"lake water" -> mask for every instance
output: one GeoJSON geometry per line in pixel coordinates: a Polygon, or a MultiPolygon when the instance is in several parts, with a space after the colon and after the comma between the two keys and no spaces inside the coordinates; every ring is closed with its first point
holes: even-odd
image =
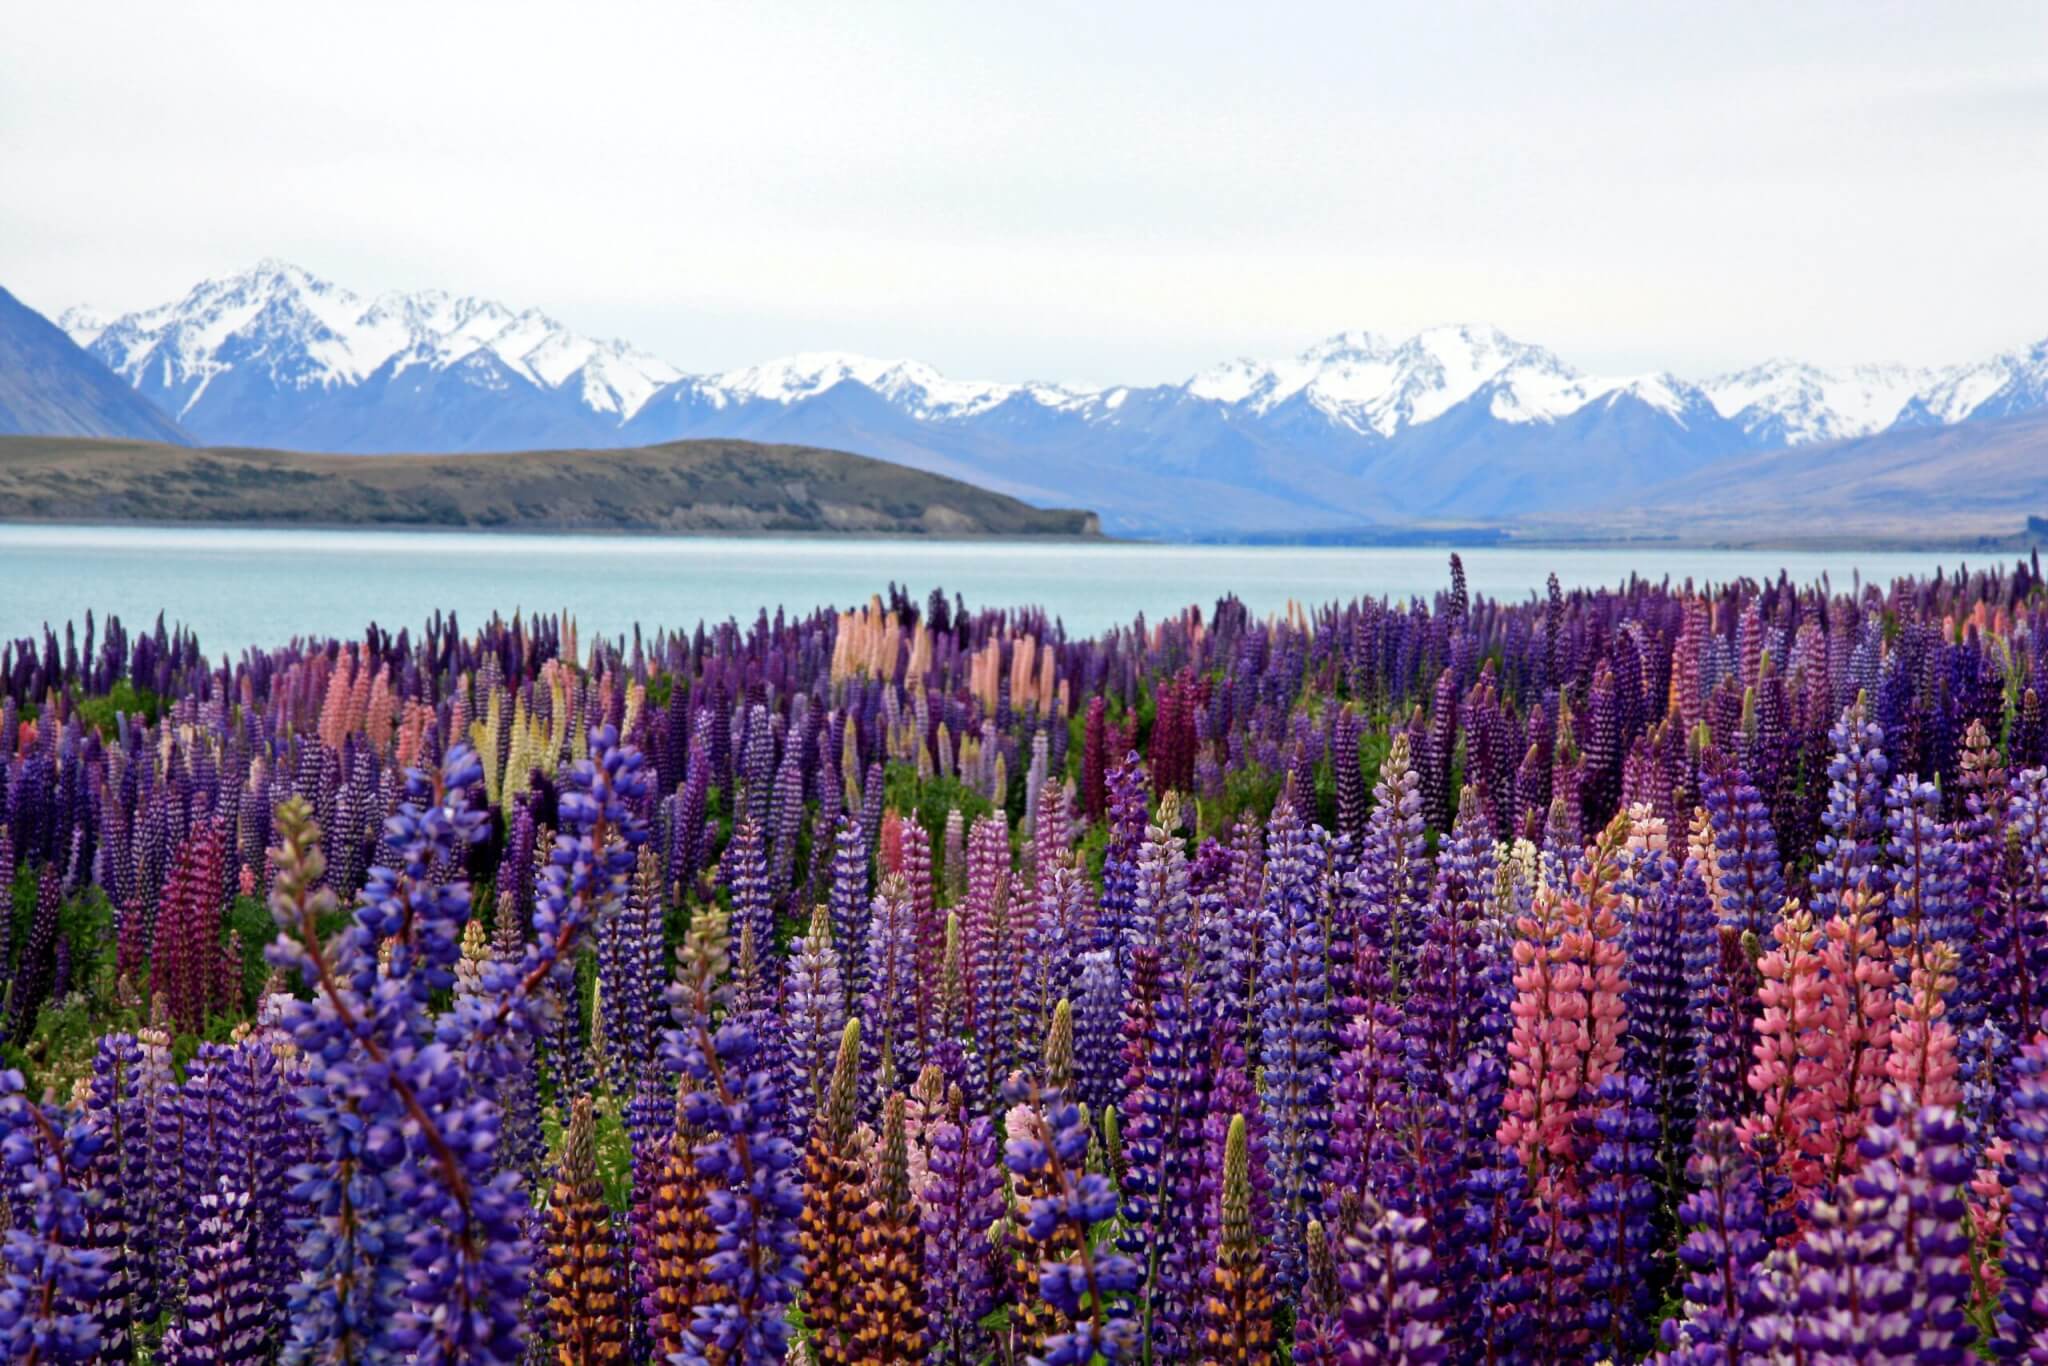
{"type": "MultiPolygon", "coordinates": [[[[348,639],[368,624],[418,627],[435,608],[453,609],[472,627],[496,612],[567,609],[588,634],[752,617],[757,608],[849,607],[898,581],[922,598],[934,586],[963,594],[970,606],[1042,605],[1079,633],[1127,623],[1141,610],[1149,619],[1234,592],[1260,613],[1362,595],[1428,595],[1447,584],[1447,550],[1436,548],[1319,548],[813,538],[631,538],[443,533],[0,525],[0,636],[13,640],[93,612],[118,614],[133,632],[160,612],[197,630],[202,647],[214,655],[310,632],[348,639]]],[[[1876,583],[1963,563],[1961,553],[1783,552],[1643,547],[1606,549],[1482,547],[1461,552],[1473,592],[1515,601],[1542,590],[1551,571],[1568,587],[1616,584],[1631,574],[1702,582],[1790,573],[1802,583],[1828,573],[1839,589],[1855,575],[1876,583]]]]}

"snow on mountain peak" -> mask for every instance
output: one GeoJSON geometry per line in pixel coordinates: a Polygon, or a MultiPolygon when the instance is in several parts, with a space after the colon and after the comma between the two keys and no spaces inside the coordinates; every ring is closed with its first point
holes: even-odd
{"type": "Polygon", "coordinates": [[[58,327],[82,347],[89,347],[106,328],[112,320],[97,309],[80,305],[65,309],[55,320],[58,327]]]}
{"type": "Polygon", "coordinates": [[[576,392],[587,406],[625,418],[681,372],[618,342],[597,341],[576,335],[536,309],[516,313],[499,303],[430,290],[411,294],[389,293],[368,300],[286,261],[268,257],[242,272],[199,282],[180,300],[108,320],[79,309],[62,316],[61,326],[132,383],[160,370],[165,386],[185,393],[181,410],[189,410],[217,377],[239,366],[253,367],[284,389],[330,388],[357,385],[386,365],[445,369],[483,352],[542,388],[559,389],[581,380],[576,392]]]}
{"type": "Polygon", "coordinates": [[[843,352],[804,352],[717,374],[701,382],[719,404],[750,401],[790,404],[812,398],[848,381],[870,390],[923,421],[969,417],[993,408],[1022,392],[1049,406],[1059,406],[1079,396],[1079,392],[1046,385],[1026,385],[949,379],[927,363],[903,359],[880,359],[843,352]]]}
{"type": "Polygon", "coordinates": [[[1711,378],[1701,386],[1719,413],[1754,432],[1764,433],[1789,445],[1867,435],[1890,426],[1914,397],[1937,380],[1933,372],[1901,366],[1866,365],[1835,371],[1788,359],[1774,359],[1740,371],[1711,378]]]}
{"type": "Polygon", "coordinates": [[[1523,344],[1488,324],[1450,324],[1428,328],[1400,341],[1365,330],[1340,332],[1283,361],[1261,362],[1241,358],[1199,373],[1185,387],[1193,396],[1262,413],[1298,396],[1331,419],[1357,432],[1385,437],[1442,415],[1488,386],[1493,386],[1492,415],[1508,422],[1550,421],[1584,404],[1589,391],[1576,373],[1543,348],[1523,344]]]}

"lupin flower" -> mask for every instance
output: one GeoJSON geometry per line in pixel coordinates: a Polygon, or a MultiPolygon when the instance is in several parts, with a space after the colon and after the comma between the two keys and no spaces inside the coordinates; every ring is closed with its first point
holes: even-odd
{"type": "Polygon", "coordinates": [[[1017,1057],[1020,1044],[1017,1004],[1020,990],[1017,978],[1019,947],[1014,933],[1010,889],[1010,852],[1006,819],[999,813],[978,818],[970,832],[966,851],[967,885],[960,916],[961,948],[967,1024],[974,1043],[972,1054],[987,1074],[974,1090],[987,1095],[1017,1057]]]}
{"type": "Polygon", "coordinates": [[[1367,792],[1360,760],[1360,749],[1364,733],[1363,720],[1354,709],[1346,707],[1336,718],[1331,737],[1332,770],[1338,833],[1351,839],[1355,845],[1364,835],[1368,814],[1367,792]]]}
{"type": "Polygon", "coordinates": [[[1515,964],[1514,1034],[1509,1043],[1509,1087],[1498,1138],[1517,1152],[1542,1196],[1577,1191],[1583,1139],[1577,1116],[1592,1102],[1591,1092],[1622,1064],[1623,954],[1615,884],[1628,827],[1626,814],[1617,817],[1571,873],[1571,888],[1542,890],[1530,914],[1521,917],[1513,950],[1515,964]]]}
{"type": "Polygon", "coordinates": [[[248,1262],[247,1196],[224,1177],[217,1190],[202,1196],[193,1212],[197,1220],[186,1260],[186,1284],[182,1304],[162,1342],[160,1359],[168,1366],[224,1366],[262,1362],[269,1357],[268,1306],[248,1262]]]}
{"type": "Polygon", "coordinates": [[[546,1209],[546,1306],[554,1359],[562,1366],[572,1366],[625,1361],[627,1350],[627,1303],[609,1217],[596,1169],[594,1115],[589,1097],[579,1097],[573,1105],[558,1176],[546,1209]]]}
{"type": "Polygon", "coordinates": [[[1089,821],[1101,821],[1106,809],[1106,736],[1107,732],[1106,700],[1099,695],[1090,699],[1084,724],[1081,792],[1083,813],[1089,821]]]}
{"type": "Polygon", "coordinates": [[[1271,1359],[1274,1347],[1273,1317],[1274,1297],[1261,1245],[1254,1229],[1251,1208],[1250,1151],[1245,1117],[1238,1113],[1229,1121],[1223,1163],[1220,1226],[1209,1250],[1200,1325],[1199,1358],[1204,1366],[1262,1366],[1271,1359]]]}
{"type": "Polygon", "coordinates": [[[297,967],[323,994],[316,1002],[287,1004],[284,1022],[309,1062],[303,1114],[322,1131],[322,1159],[303,1166],[296,1198],[311,1208],[300,1249],[302,1273],[290,1301],[291,1351],[295,1357],[391,1362],[399,1355],[387,1338],[404,1288],[403,1242],[411,1229],[394,1179],[405,1155],[400,1131],[406,1106],[397,1087],[371,1087],[358,1080],[357,1049],[390,1068],[384,1045],[365,1042],[377,1029],[355,980],[369,937],[360,926],[345,932],[332,959],[323,951],[316,926],[334,907],[334,897],[321,884],[325,866],[310,805],[294,797],[279,806],[275,824],[282,845],[273,851],[272,909],[282,929],[272,960],[297,967]]]}
{"type": "Polygon", "coordinates": [[[1749,1082],[1760,1097],[1760,1113],[1744,1123],[1747,1140],[1769,1139],[1799,1200],[1821,1192],[1857,1163],[1857,1144],[1887,1082],[1893,975],[1860,882],[1841,895],[1842,913],[1816,931],[1811,914],[1792,903],[1777,932],[1777,947],[1760,959],[1762,1013],[1757,1025],[1756,1063],[1749,1082]]]}
{"type": "Polygon", "coordinates": [[[345,1170],[360,1160],[371,1175],[338,1189],[334,1173],[311,1169],[300,1190],[331,1222],[308,1243],[309,1274],[293,1306],[293,1330],[310,1351],[325,1341],[369,1339],[379,1351],[412,1352],[421,1363],[512,1361],[525,1350],[518,1307],[527,1295],[529,1217],[517,1174],[497,1170],[498,1108],[471,1095],[467,1077],[500,1077],[524,1058],[519,1045],[545,1023],[542,989],[559,994],[568,961],[604,905],[617,905],[642,830],[629,804],[643,792],[639,755],[600,729],[560,800],[565,826],[534,921],[535,940],[518,966],[492,963],[477,993],[461,996],[437,1022],[425,1015],[430,993],[453,986],[469,889],[435,878],[462,845],[480,838],[482,816],[467,805],[467,789],[481,781],[482,767],[465,745],[449,748],[435,777],[413,770],[407,799],[385,825],[395,862],[373,869],[353,923],[332,948],[322,945],[305,854],[313,833],[303,810],[279,824],[299,844],[276,861],[299,863],[295,876],[280,875],[273,908],[283,927],[272,961],[297,969],[317,996],[287,1014],[301,1052],[316,1059],[310,1111],[345,1170]],[[407,1192],[405,1277],[412,1308],[380,1321],[362,1317],[397,1275],[392,1237],[363,1229],[366,1200],[388,1219],[396,1212],[395,1189],[407,1192]],[[357,1067],[385,1080],[380,1122],[358,1126],[343,1117],[363,1108],[357,1067]]]}
{"type": "Polygon", "coordinates": [[[317,1144],[317,1134],[304,1120],[295,1101],[296,1081],[279,1062],[274,1042],[259,1035],[237,1042],[221,1061],[218,1077],[225,1094],[223,1112],[229,1131],[222,1141],[219,1167],[240,1200],[249,1287],[262,1307],[261,1325],[265,1339],[282,1327],[289,1288],[297,1270],[292,1225],[297,1210],[292,1199],[294,1162],[317,1144]]]}
{"type": "Polygon", "coordinates": [[[2020,1358],[2035,1344],[2048,1338],[2048,1041],[2025,1044],[2013,1062],[2011,1087],[2006,1100],[2003,1135],[2010,1145],[2003,1177],[2008,1191],[2001,1264],[2003,1287],[1997,1306],[1994,1352],[2002,1358],[2020,1358]]]}
{"type": "Polygon", "coordinates": [[[786,896],[796,879],[797,844],[804,819],[802,754],[794,743],[786,745],[774,777],[766,823],[771,836],[769,856],[770,883],[779,896],[786,896]]]}
{"type": "Polygon", "coordinates": [[[1094,947],[1110,949],[1120,981],[1128,974],[1128,954],[1136,939],[1137,863],[1146,832],[1146,787],[1144,769],[1134,753],[1118,760],[1106,779],[1109,838],[1104,854],[1101,908],[1094,947]]]}
{"type": "Polygon", "coordinates": [[[644,1320],[649,1342],[657,1360],[664,1361],[685,1350],[689,1328],[699,1308],[717,1294],[707,1265],[716,1250],[717,1233],[710,1216],[711,1180],[697,1170],[692,1145],[694,1136],[684,1129],[672,1129],[652,1167],[651,1177],[644,1185],[636,1181],[635,1254],[644,1320]]]}
{"type": "Polygon", "coordinates": [[[1054,1234],[1063,1232],[1071,1254],[1042,1262],[1037,1280],[1040,1295],[1069,1325],[1046,1339],[1040,1360],[1048,1366],[1085,1366],[1099,1357],[1112,1363],[1131,1359],[1138,1348],[1138,1325],[1128,1314],[1127,1297],[1138,1289],[1143,1273],[1130,1257],[1100,1252],[1091,1246],[1092,1227],[1116,1216],[1118,1201],[1107,1177],[1084,1169],[1090,1133],[1079,1107],[1059,1094],[1018,1080],[1005,1087],[1005,1095],[1024,1119],[1005,1147],[1004,1164],[1014,1176],[1039,1182],[1044,1193],[1031,1200],[1025,1213],[1025,1231],[1036,1244],[1055,1247],[1054,1234]]]}
{"type": "Polygon", "coordinates": [[[677,795],[666,872],[672,894],[680,900],[683,890],[694,882],[698,873],[709,861],[708,836],[706,829],[707,806],[711,782],[708,725],[702,728],[706,737],[701,744],[694,746],[685,779],[677,795]]]}
{"type": "Polygon", "coordinates": [[[1406,734],[1395,733],[1374,789],[1374,800],[1346,904],[1356,907],[1344,938],[1354,939],[1367,928],[1357,921],[1369,918],[1390,970],[1400,972],[1413,953],[1431,875],[1426,859],[1425,800],[1406,734]]]}
{"type": "Polygon", "coordinates": [[[1816,913],[1824,918],[1842,909],[1842,898],[1858,887],[1874,898],[1886,890],[1885,872],[1879,861],[1879,844],[1884,829],[1883,788],[1889,765],[1882,748],[1883,736],[1879,724],[1867,716],[1867,704],[1861,699],[1844,712],[1828,735],[1836,753],[1828,767],[1829,795],[1822,821],[1827,833],[1818,844],[1819,865],[1812,875],[1816,913]]]}
{"type": "Polygon", "coordinates": [[[868,1183],[870,1195],[858,1236],[859,1268],[849,1331],[853,1360],[861,1366],[881,1366],[900,1361],[913,1361],[924,1355],[926,1310],[921,1239],[916,1202],[912,1195],[906,1097],[898,1091],[885,1100],[883,1124],[868,1183]]]}
{"type": "Polygon", "coordinates": [[[1476,791],[1468,786],[1461,795],[1459,818],[1436,863],[1434,884],[1423,920],[1412,985],[1400,1017],[1412,1085],[1439,1092],[1445,1079],[1465,1064],[1468,1051],[1479,1042],[1483,999],[1479,926],[1496,878],[1495,853],[1476,791]]]}
{"type": "Polygon", "coordinates": [[[1408,1060],[1400,1035],[1401,1013],[1385,1000],[1377,1000],[1363,1006],[1344,1026],[1334,1070],[1333,1103],[1327,1172],[1329,1193],[1323,1210],[1332,1227],[1343,1228],[1345,1223],[1337,1220],[1338,1201],[1356,1202],[1361,1195],[1376,1190],[1386,1199],[1388,1185],[1407,1185],[1411,1174],[1402,1169],[1399,1159],[1404,1124],[1408,1116],[1408,1060]]]}
{"type": "Polygon", "coordinates": [[[88,1202],[86,1246],[104,1258],[99,1312],[100,1352],[117,1357],[131,1353],[133,1327],[153,1309],[149,1247],[153,1193],[148,1188],[146,1166],[148,1150],[147,1112],[139,1091],[142,1050],[132,1034],[103,1035],[97,1047],[84,1106],[86,1119],[103,1138],[104,1148],[86,1170],[93,1196],[88,1202]]]}
{"type": "Polygon", "coordinates": [[[1157,821],[1149,825],[1136,859],[1132,933],[1135,944],[1151,946],[1166,957],[1174,957],[1186,950],[1191,922],[1188,866],[1185,846],[1179,830],[1180,806],[1176,795],[1161,799],[1157,821]]]}
{"type": "Polygon", "coordinates": [[[796,1177],[797,1152],[782,1134],[783,1117],[774,1073],[755,1065],[756,1037],[744,1022],[714,1023],[729,965],[725,914],[709,908],[697,912],[684,947],[684,969],[671,999],[678,1025],[665,1046],[671,1065],[684,1075],[683,1118],[701,1136],[693,1147],[697,1170],[712,1183],[708,1212],[717,1230],[715,1251],[705,1266],[715,1291],[699,1306],[677,1360],[688,1366],[780,1366],[788,1346],[787,1310],[803,1274],[795,1225],[805,1202],[796,1177]]]}
{"type": "Polygon", "coordinates": [[[1697,1018],[1695,1117],[1702,1128],[1716,1121],[1738,1121],[1750,1112],[1755,1098],[1746,1080],[1757,1056],[1756,1022],[1761,979],[1740,932],[1731,924],[1716,927],[1713,952],[1702,978],[1695,980],[1692,990],[1697,1018]]]}
{"type": "Polygon", "coordinates": [[[1101,948],[1082,955],[1079,974],[1080,992],[1074,1009],[1076,1048],[1075,1096],[1097,1114],[1116,1098],[1123,1070],[1118,1064],[1121,1051],[1118,1039],[1124,1009],[1111,951],[1101,948]]]}
{"type": "Polygon", "coordinates": [[[1854,1152],[1866,1125],[1877,1110],[1889,1067],[1890,1022],[1895,1006],[1893,970],[1871,915],[1856,892],[1842,897],[1843,913],[1828,921],[1819,953],[1828,988],[1817,1079],[1825,1108],[1816,1133],[1809,1135],[1808,1151],[1827,1165],[1830,1175],[1854,1168],[1854,1152]]]}
{"type": "Polygon", "coordinates": [[[916,928],[908,887],[900,873],[886,876],[872,900],[865,940],[868,956],[861,1002],[862,1038],[867,1057],[862,1071],[884,1089],[893,1087],[900,1078],[914,1076],[922,1061],[917,1016],[918,994],[916,928]]]}
{"type": "MultiPolygon", "coordinates": [[[[53,995],[57,965],[59,911],[63,893],[63,874],[55,864],[45,864],[37,877],[35,907],[8,994],[8,1035],[18,1046],[28,1041],[41,1005],[53,995]]],[[[185,1008],[179,1018],[196,1033],[200,1015],[211,1000],[211,991],[219,983],[218,905],[203,932],[210,934],[203,951],[195,944],[202,931],[184,928],[184,920],[174,912],[168,919],[181,930],[166,963],[192,966],[190,995],[171,994],[185,1008]]],[[[172,880],[166,889],[166,899],[173,908],[193,901],[201,877],[186,871],[183,864],[174,864],[172,880]],[[196,890],[190,896],[184,892],[188,885],[196,890]]],[[[196,864],[206,856],[203,850],[192,856],[196,864]]],[[[213,865],[199,863],[200,872],[213,865]]]]}
{"type": "Polygon", "coordinates": [[[12,1070],[0,1073],[0,1169],[13,1222],[0,1245],[0,1346],[10,1361],[28,1363],[89,1361],[100,1346],[100,1329],[94,1313],[105,1285],[106,1255],[89,1247],[87,1220],[93,1200],[85,1186],[85,1173],[100,1155],[105,1137],[83,1115],[35,1104],[25,1097],[23,1075],[12,1070]]]}
{"type": "Polygon", "coordinates": [[[1951,1107],[1915,1103],[1911,1093],[1902,1090],[1889,1097],[1862,1140],[1862,1168],[1853,1183],[1866,1196],[1891,1194],[1896,1202],[1897,1255],[1909,1285],[1907,1308],[1918,1362],[1957,1365],[1967,1359],[1978,1332],[1968,1319],[1972,1282],[1970,1268],[1971,1238],[1966,1226],[1968,1186],[1974,1174],[1967,1126],[1951,1107]]]}
{"type": "Polygon", "coordinates": [[[1689,1014],[1684,955],[1686,932],[1676,866],[1669,853],[1666,824],[1648,806],[1629,807],[1630,831],[1616,887],[1620,894],[1627,962],[1624,1001],[1626,1022],[1625,1051],[1630,1071],[1651,1087],[1661,1127],[1669,1132],[1690,1131],[1697,1080],[1693,1073],[1695,1046],[1689,1014]]]}
{"type": "Polygon", "coordinates": [[[1346,1236],[1338,1265],[1338,1281],[1343,1296],[1342,1319],[1348,1343],[1343,1361],[1423,1366],[1445,1359],[1438,1290],[1435,1286],[1431,1256],[1423,1240],[1424,1221],[1368,1201],[1356,1230],[1346,1236]]]}
{"type": "Polygon", "coordinates": [[[721,863],[722,875],[730,893],[734,943],[744,933],[751,931],[758,947],[773,944],[775,934],[775,904],[767,864],[767,853],[760,827],[750,819],[743,818],[735,822],[732,838],[725,851],[721,863]]]}
{"type": "Polygon", "coordinates": [[[1001,1165],[993,1123],[985,1116],[968,1116],[956,1085],[941,1114],[926,1129],[928,1178],[922,1193],[928,1317],[932,1359],[947,1366],[963,1366],[978,1360],[986,1334],[983,1323],[994,1301],[989,1231],[1002,1212],[1001,1165]]]}
{"type": "Polygon", "coordinates": [[[842,817],[835,830],[831,885],[828,899],[833,941],[840,951],[845,994],[850,1002],[860,999],[867,971],[867,936],[870,913],[868,840],[857,817],[842,817]]]}
{"type": "Polygon", "coordinates": [[[631,1079],[640,1077],[656,1053],[656,1022],[652,1013],[666,973],[660,862],[650,846],[639,850],[631,888],[622,905],[597,925],[598,959],[606,1053],[617,1075],[614,1090],[630,1090],[631,1079]]]}
{"type": "Polygon", "coordinates": [[[1340,1360],[1346,1340],[1340,1312],[1336,1268],[1323,1222],[1313,1219],[1307,1225],[1304,1238],[1305,1275],[1297,1306],[1290,1360],[1300,1366],[1327,1366],[1340,1360]]]}
{"type": "Polygon", "coordinates": [[[1955,1031],[1947,1016],[1947,1000],[1956,990],[1958,962],[1957,954],[1948,944],[1936,940],[1919,949],[1902,1003],[1894,1017],[1885,1062],[1888,1076],[1896,1086],[1922,1103],[1953,1108],[1961,1104],[1962,1092],[1958,1077],[1957,1042],[1955,1031]]]}
{"type": "Polygon", "coordinates": [[[1791,1280],[1774,1312],[1753,1321],[1747,1340],[1792,1350],[1808,1360],[1887,1360],[1961,1363],[1975,1335],[1961,1308],[1969,1290],[1968,1237],[1963,1233],[1964,1185],[1970,1174],[1959,1123],[1949,1112],[1907,1105],[1900,1113],[1883,1115],[1866,1136],[1861,1170],[1843,1179],[1834,1198],[1815,1201],[1812,1227],[1799,1242],[1791,1267],[1791,1280]]]}
{"type": "Polygon", "coordinates": [[[1694,1189],[1680,1205],[1679,1215],[1685,1234],[1676,1254],[1682,1271],[1683,1316],[1667,1321],[1663,1333],[1665,1347],[1680,1353],[1694,1353],[1703,1366],[1709,1353],[1718,1353],[1721,1360],[1733,1359],[1744,1339],[1745,1323],[1765,1308],[1752,1277],[1772,1247],[1762,1191],[1754,1165],[1727,1120],[1715,1120],[1703,1127],[1687,1172],[1694,1189]]]}
{"type": "Polygon", "coordinates": [[[1538,1232],[1528,1204],[1526,1175],[1515,1152],[1484,1134],[1476,1136],[1481,1155],[1464,1181],[1463,1242],[1475,1303],[1448,1307],[1471,1327],[1463,1340],[1491,1361],[1524,1360],[1534,1328],[1531,1302],[1538,1291],[1533,1264],[1540,1251],[1534,1241],[1538,1232]]]}
{"type": "Polygon", "coordinates": [[[1662,1171],[1658,1148],[1662,1128],[1654,1090],[1640,1077],[1621,1073],[1605,1078],[1592,1096],[1593,1107],[1584,1118],[1594,1144],[1586,1165],[1585,1225],[1588,1262],[1586,1277],[1589,1327],[1618,1360],[1635,1358],[1648,1340],[1655,1293],[1666,1264],[1661,1235],[1652,1225],[1660,1203],[1658,1184],[1662,1171]]]}
{"type": "Polygon", "coordinates": [[[1329,1113],[1328,1065],[1332,1050],[1322,909],[1325,862],[1322,849],[1290,804],[1283,801],[1271,825],[1264,905],[1266,948],[1259,981],[1261,1008],[1261,1101],[1270,1123],[1275,1212],[1274,1261],[1278,1282],[1292,1290],[1302,1275],[1301,1238],[1307,1219],[1319,1209],[1329,1113]]]}
{"type": "Polygon", "coordinates": [[[1740,767],[1709,771],[1702,776],[1704,807],[1710,823],[1711,892],[1715,919],[1767,943],[1784,902],[1784,880],[1769,814],[1761,795],[1740,767]]]}
{"type": "MultiPolygon", "coordinates": [[[[1933,943],[1946,943],[1958,957],[1975,948],[1975,925],[1962,903],[1962,875],[1957,863],[1953,828],[1940,819],[1942,796],[1936,786],[1901,775],[1895,779],[1885,793],[1887,848],[1894,886],[1888,899],[1891,925],[1888,943],[1902,983],[1921,967],[1933,943]]],[[[1952,981],[1944,992],[1954,994],[1957,984],[1952,981]]]]}
{"type": "Polygon", "coordinates": [[[798,1227],[805,1272],[804,1314],[812,1353],[823,1366],[849,1366],[858,1356],[854,1335],[861,1262],[859,1240],[865,1207],[864,1176],[854,1144],[859,1085],[860,1029],[858,1020],[848,1020],[836,1053],[827,1101],[812,1128],[803,1163],[805,1182],[803,1207],[798,1227]]]}
{"type": "Polygon", "coordinates": [[[825,1107],[835,1060],[847,1020],[840,956],[836,948],[829,909],[822,904],[813,909],[809,934],[797,941],[783,1016],[791,1032],[788,1044],[791,1135],[807,1143],[815,1118],[825,1107]]]}
{"type": "MultiPolygon", "coordinates": [[[[1160,973],[1157,952],[1147,945],[1134,953],[1133,1003],[1138,1015],[1126,1024],[1133,1032],[1126,1093],[1118,1114],[1126,1160],[1121,1183],[1126,1224],[1123,1246],[1137,1261],[1145,1275],[1136,1306],[1148,1348],[1155,1357],[1173,1360],[1187,1353],[1198,1307],[1201,1248],[1186,1228],[1187,1211],[1200,1205],[1204,1158],[1203,1125],[1212,1079],[1208,1070],[1208,1040],[1178,972],[1160,973]],[[1137,983],[1150,978],[1157,998],[1143,1001],[1137,983]]],[[[1066,1079],[1048,1074],[1048,1084],[1063,1088],[1066,1079]]]]}

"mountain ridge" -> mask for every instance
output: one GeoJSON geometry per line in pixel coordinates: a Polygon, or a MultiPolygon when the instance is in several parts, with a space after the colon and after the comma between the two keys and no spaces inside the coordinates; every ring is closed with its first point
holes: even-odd
{"type": "Polygon", "coordinates": [[[1404,337],[1343,331],[1279,360],[1230,359],[1173,384],[1103,386],[956,380],[921,362],[815,351],[709,374],[689,374],[623,342],[588,339],[542,313],[434,290],[364,297],[272,259],[239,274],[202,282],[177,301],[114,317],[73,309],[61,317],[73,337],[201,441],[381,455],[405,449],[476,451],[563,445],[606,448],[710,437],[795,441],[872,454],[1042,502],[1081,502],[1101,509],[1111,530],[1153,536],[1260,530],[1340,520],[1399,522],[1538,514],[1757,452],[2004,416],[2048,406],[2048,342],[1945,370],[1873,365],[1840,372],[1782,359],[1694,382],[1669,374],[1595,376],[1486,324],[1445,325],[1404,337]]]}

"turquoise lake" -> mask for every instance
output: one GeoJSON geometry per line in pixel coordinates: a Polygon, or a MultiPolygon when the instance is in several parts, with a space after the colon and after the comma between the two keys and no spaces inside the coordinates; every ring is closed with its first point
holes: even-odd
{"type": "MultiPolygon", "coordinates": [[[[758,608],[851,607],[895,581],[922,597],[935,587],[964,595],[970,607],[1040,604],[1078,633],[1151,618],[1234,592],[1260,614],[1362,595],[1428,595],[1447,584],[1447,549],[1280,547],[811,538],[637,538],[439,533],[0,525],[0,635],[12,640],[93,613],[116,613],[135,631],[162,613],[197,630],[202,646],[214,656],[311,632],[349,639],[367,624],[418,627],[435,608],[455,610],[469,627],[497,612],[568,610],[586,634],[752,617],[758,608]]],[[[1789,573],[1802,583],[1826,574],[1837,588],[1998,559],[1982,553],[1786,552],[1641,546],[1624,548],[1479,548],[1461,551],[1473,592],[1513,600],[1541,591],[1553,570],[1567,587],[1617,584],[1631,575],[1703,582],[1789,573]]]]}

